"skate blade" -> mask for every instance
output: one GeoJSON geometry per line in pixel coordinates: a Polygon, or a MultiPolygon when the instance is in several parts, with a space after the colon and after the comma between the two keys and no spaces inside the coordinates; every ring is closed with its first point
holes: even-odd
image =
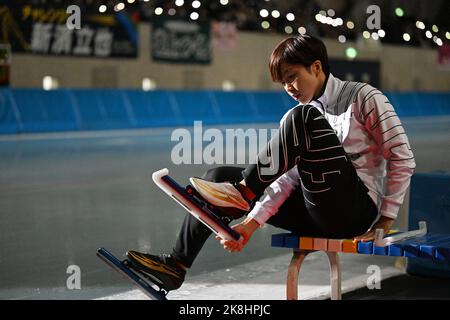
{"type": "Polygon", "coordinates": [[[152,300],[167,300],[166,296],[168,292],[160,288],[154,283],[150,283],[142,276],[137,271],[132,269],[127,266],[127,262],[118,259],[104,248],[99,248],[96,255],[113,269],[135,285],[145,294],[152,300]]]}
{"type": "Polygon", "coordinates": [[[144,281],[147,283],[152,286],[156,286],[158,290],[164,292],[164,294],[166,294],[171,290],[169,290],[164,286],[163,282],[153,275],[144,272],[136,269],[129,260],[124,260],[123,263],[125,266],[133,272],[144,281]]]}

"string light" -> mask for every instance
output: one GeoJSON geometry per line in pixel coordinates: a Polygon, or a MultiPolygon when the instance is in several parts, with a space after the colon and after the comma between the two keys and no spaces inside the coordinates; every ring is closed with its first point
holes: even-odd
{"type": "MultiPolygon", "coordinates": [[[[437,35],[433,36],[432,32],[430,30],[426,30],[425,32],[425,36],[429,39],[432,39],[437,45],[441,46],[443,45],[443,41],[437,35]]],[[[422,21],[418,20],[416,22],[416,26],[418,29],[425,30],[425,25],[422,21]]],[[[437,25],[432,25],[431,29],[434,33],[438,33],[439,31],[439,27],[438,29],[437,25]]],[[[450,35],[447,31],[446,36],[447,37],[445,38],[450,39],[450,35]]],[[[410,40],[406,40],[404,41],[408,41],[410,40]]]]}
{"type": "Polygon", "coordinates": [[[106,12],[107,8],[107,6],[105,5],[101,5],[99,8],[99,12],[102,13],[106,12]]]}
{"type": "Polygon", "coordinates": [[[268,10],[264,9],[261,9],[259,13],[261,17],[265,18],[269,16],[269,14],[268,10]]]}
{"type": "Polygon", "coordinates": [[[357,50],[355,48],[351,47],[350,47],[346,49],[345,53],[347,57],[347,58],[352,59],[356,58],[357,54],[357,50]]]}
{"type": "Polygon", "coordinates": [[[404,14],[404,12],[402,8],[398,7],[395,9],[395,13],[398,17],[402,17],[404,14]]]}
{"type": "Polygon", "coordinates": [[[425,29],[425,24],[421,21],[416,21],[416,26],[417,28],[422,30],[425,29]]]}
{"type": "Polygon", "coordinates": [[[114,8],[115,11],[117,12],[123,10],[125,8],[125,4],[121,2],[117,4],[116,5],[114,8]]]}
{"type": "Polygon", "coordinates": [[[343,24],[343,20],[341,18],[337,18],[327,17],[327,23],[332,26],[335,27],[339,26],[343,24]]]}
{"type": "Polygon", "coordinates": [[[335,27],[343,25],[343,19],[341,18],[335,18],[335,19],[330,16],[327,17],[325,12],[324,11],[320,11],[319,13],[315,15],[315,19],[319,22],[323,23],[324,24],[333,25],[331,26],[335,27]]]}
{"type": "MultiPolygon", "coordinates": [[[[323,24],[327,24],[335,27],[342,26],[344,23],[343,18],[335,17],[336,11],[331,8],[327,10],[322,10],[315,15],[315,20],[323,24]]],[[[424,22],[417,20],[415,24],[418,29],[425,31],[425,35],[428,39],[432,39],[437,45],[442,46],[444,42],[438,36],[439,34],[433,37],[433,33],[438,33],[439,29],[437,25],[428,26],[429,30],[425,30],[425,26],[424,22]]],[[[386,32],[381,29],[374,32],[364,31],[361,35],[366,39],[378,40],[385,37],[386,32]]],[[[260,9],[259,14],[263,19],[271,16],[276,19],[280,17],[281,15],[280,11],[275,9],[271,11],[264,9],[260,9]]],[[[405,14],[405,11],[400,7],[396,7],[394,10],[395,15],[402,18],[405,14]]],[[[121,1],[114,6],[114,11],[122,11],[125,7],[124,0],[121,1]]],[[[292,11],[285,14],[286,21],[295,21],[296,17],[292,11]]],[[[351,30],[355,29],[355,23],[349,20],[345,22],[345,27],[351,30]]],[[[191,4],[194,9],[200,8],[202,4],[200,0],[194,0],[191,4]]],[[[271,26],[269,22],[265,20],[261,22],[261,27],[268,30],[271,26]]],[[[405,32],[402,36],[403,40],[407,42],[411,41],[411,35],[405,32]]],[[[98,11],[102,13],[106,12],[109,8],[103,4],[98,7],[98,11]]],[[[291,26],[287,26],[283,29],[286,33],[290,34],[294,32],[294,28],[291,26]]],[[[345,35],[339,35],[337,40],[341,43],[346,43],[347,39],[345,35]]],[[[154,11],[155,16],[163,14],[163,8],[157,7],[154,11]]],[[[189,17],[193,20],[199,19],[199,14],[196,12],[192,12],[189,17]]],[[[183,6],[186,2],[183,0],[175,0],[175,5],[179,7],[183,6]]],[[[306,27],[299,27],[297,30],[299,34],[306,34],[306,27]]],[[[225,6],[229,4],[229,0],[220,0],[220,4],[225,6]]],[[[172,8],[167,13],[172,16],[178,11],[172,8]]],[[[445,39],[450,40],[450,31],[445,31],[445,39]]],[[[130,4],[135,3],[135,0],[125,0],[130,4]]],[[[148,0],[140,0],[147,2],[148,0]]],[[[268,3],[270,0],[266,0],[268,3]]]]}
{"type": "Polygon", "coordinates": [[[199,18],[199,14],[197,12],[193,12],[190,14],[190,18],[195,21],[196,20],[199,18]]]}
{"type": "Polygon", "coordinates": [[[441,39],[437,36],[435,36],[434,35],[433,40],[438,46],[442,46],[443,44],[442,39],[441,39]]]}

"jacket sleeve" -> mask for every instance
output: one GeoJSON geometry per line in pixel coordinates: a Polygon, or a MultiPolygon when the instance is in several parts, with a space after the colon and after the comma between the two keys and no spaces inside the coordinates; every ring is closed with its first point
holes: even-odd
{"type": "Polygon", "coordinates": [[[367,85],[358,95],[359,113],[359,117],[364,122],[364,126],[371,136],[383,157],[387,161],[386,172],[385,191],[380,210],[380,215],[395,219],[402,204],[407,190],[410,183],[410,179],[416,166],[413,153],[410,146],[406,133],[399,118],[392,105],[384,94],[375,88],[367,85]]]}
{"type": "Polygon", "coordinates": [[[262,226],[269,218],[277,213],[279,209],[299,183],[299,177],[297,168],[294,167],[282,175],[268,186],[264,193],[249,213],[248,216],[254,219],[262,226]]]}

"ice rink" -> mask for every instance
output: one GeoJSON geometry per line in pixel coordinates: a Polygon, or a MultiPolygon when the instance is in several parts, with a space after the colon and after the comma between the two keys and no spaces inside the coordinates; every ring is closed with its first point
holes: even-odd
{"type": "MultiPolygon", "coordinates": [[[[103,246],[119,256],[131,248],[154,253],[167,252],[172,248],[185,213],[181,208],[157,188],[151,179],[151,173],[165,167],[169,168],[171,176],[184,185],[190,176],[201,175],[210,165],[174,165],[171,159],[171,151],[175,144],[170,138],[174,128],[157,129],[69,133],[0,136],[0,299],[88,299],[104,297],[130,290],[131,286],[96,257],[96,248],[103,246]],[[71,264],[81,268],[81,290],[69,290],[65,284],[70,275],[66,271],[71,264]]],[[[262,262],[272,272],[286,272],[288,259],[284,268],[279,258],[290,251],[271,248],[270,243],[271,234],[281,231],[269,226],[258,231],[241,254],[226,253],[214,239],[208,241],[187,277],[187,283],[191,280],[211,279],[211,272],[219,270],[232,270],[239,265],[262,262]],[[272,260],[278,265],[272,268],[270,264],[272,260]]],[[[402,119],[418,164],[415,172],[450,171],[450,117],[417,117],[402,119]]],[[[387,266],[394,261],[373,257],[370,263],[379,263],[387,266]]],[[[324,271],[325,278],[317,286],[328,282],[328,273],[324,271]]],[[[318,258],[311,262],[321,265],[326,261],[318,258]]],[[[348,264],[357,264],[357,260],[348,259],[348,264]]],[[[174,298],[182,298],[182,293],[174,294],[174,298]]],[[[251,285],[251,276],[244,283],[251,285]]],[[[307,284],[316,285],[311,279],[307,284]]]]}

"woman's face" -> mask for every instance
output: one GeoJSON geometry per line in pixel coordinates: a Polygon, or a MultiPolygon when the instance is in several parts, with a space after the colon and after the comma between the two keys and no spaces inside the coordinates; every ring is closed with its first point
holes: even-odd
{"type": "Polygon", "coordinates": [[[315,95],[319,93],[322,87],[325,78],[321,68],[320,62],[316,61],[309,67],[304,67],[303,65],[295,64],[281,64],[282,79],[281,83],[283,86],[285,91],[293,98],[303,104],[307,104],[313,99],[315,95]]]}

